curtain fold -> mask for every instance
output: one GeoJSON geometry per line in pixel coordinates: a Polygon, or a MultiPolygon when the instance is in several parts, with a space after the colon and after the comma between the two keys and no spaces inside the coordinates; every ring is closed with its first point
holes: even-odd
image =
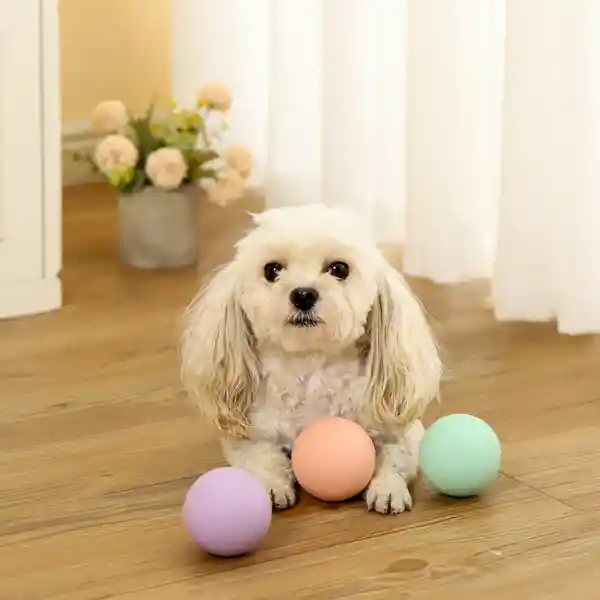
{"type": "Polygon", "coordinates": [[[570,334],[600,332],[600,127],[600,1],[594,0],[259,0],[178,0],[175,6],[173,71],[175,98],[188,101],[196,85],[210,78],[230,85],[234,95],[231,136],[253,149],[258,167],[252,183],[265,187],[269,206],[317,202],[354,208],[370,223],[382,242],[404,244],[404,271],[444,284],[483,278],[491,278],[496,317],[500,320],[557,321],[558,330],[570,334]]]}
{"type": "Polygon", "coordinates": [[[498,204],[499,222],[493,283],[493,295],[497,319],[502,320],[544,321],[556,318],[559,331],[571,334],[600,332],[600,246],[600,19],[600,4],[595,0],[561,1],[527,0],[508,0],[506,51],[506,72],[503,119],[504,130],[502,196],[498,204]]]}
{"type": "Polygon", "coordinates": [[[268,107],[268,91],[271,83],[267,66],[273,46],[268,35],[270,0],[174,0],[172,4],[172,91],[174,99],[183,106],[194,106],[196,88],[201,84],[214,82],[228,85],[234,94],[234,103],[229,120],[230,126],[228,142],[252,147],[256,161],[250,184],[260,185],[265,181],[269,168],[267,163],[269,118],[268,107]]]}
{"type": "Polygon", "coordinates": [[[399,242],[403,241],[406,194],[406,83],[407,3],[403,0],[379,0],[375,2],[360,0],[333,0],[322,3],[323,36],[322,73],[322,145],[323,199],[328,205],[354,206],[374,228],[383,242],[399,242]]]}
{"type": "Polygon", "coordinates": [[[501,90],[499,84],[502,68],[494,53],[503,38],[503,14],[494,9],[504,3],[500,0],[419,0],[410,3],[408,62],[408,200],[405,269],[409,274],[424,276],[441,283],[452,283],[491,275],[495,232],[495,213],[500,190],[498,177],[500,156],[495,146],[499,141],[501,90]]]}
{"type": "Polygon", "coordinates": [[[268,90],[268,173],[266,179],[267,199],[270,206],[308,203],[310,198],[314,202],[322,202],[323,173],[322,162],[322,64],[323,32],[321,0],[305,0],[301,2],[283,0],[279,2],[269,2],[269,21],[266,27],[271,46],[270,58],[265,66],[269,83],[268,90]]]}

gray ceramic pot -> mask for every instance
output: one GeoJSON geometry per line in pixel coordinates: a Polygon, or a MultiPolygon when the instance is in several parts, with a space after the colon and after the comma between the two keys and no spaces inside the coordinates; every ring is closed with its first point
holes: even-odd
{"type": "Polygon", "coordinates": [[[195,186],[189,185],[175,191],[168,192],[148,186],[138,192],[119,196],[119,227],[121,258],[126,265],[142,269],[171,269],[194,265],[198,259],[198,211],[200,190],[195,186]]]}

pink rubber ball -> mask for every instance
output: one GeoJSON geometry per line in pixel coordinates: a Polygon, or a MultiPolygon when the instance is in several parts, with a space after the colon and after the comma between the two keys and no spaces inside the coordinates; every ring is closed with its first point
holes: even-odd
{"type": "Polygon", "coordinates": [[[292,451],[292,468],[298,482],[302,488],[320,500],[337,502],[346,500],[355,496],[365,489],[375,472],[376,460],[375,446],[367,433],[359,424],[347,419],[335,417],[315,421],[302,430],[295,441],[292,451]]]}

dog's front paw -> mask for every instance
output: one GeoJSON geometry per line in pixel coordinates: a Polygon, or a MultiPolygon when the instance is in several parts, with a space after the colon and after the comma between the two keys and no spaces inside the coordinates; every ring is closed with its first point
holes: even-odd
{"type": "Polygon", "coordinates": [[[265,482],[266,485],[272,500],[273,506],[280,510],[291,508],[296,504],[297,498],[297,494],[292,480],[285,478],[272,478],[265,482]]]}
{"type": "Polygon", "coordinates": [[[366,492],[366,503],[369,510],[374,510],[379,513],[384,514],[398,514],[403,512],[412,508],[412,498],[406,482],[402,476],[396,473],[376,475],[369,485],[366,492]]]}

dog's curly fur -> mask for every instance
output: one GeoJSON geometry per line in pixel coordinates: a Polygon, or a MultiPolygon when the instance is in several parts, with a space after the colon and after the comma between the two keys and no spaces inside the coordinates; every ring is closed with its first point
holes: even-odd
{"type": "Polygon", "coordinates": [[[413,504],[407,485],[416,474],[419,444],[424,431],[420,419],[427,405],[438,397],[442,368],[437,347],[421,306],[398,271],[391,267],[359,220],[349,213],[319,205],[271,209],[254,216],[255,227],[237,244],[235,258],[217,272],[191,303],[185,315],[181,349],[183,383],[195,396],[202,412],[220,428],[224,455],[230,464],[247,470],[263,481],[278,508],[289,508],[296,503],[295,484],[288,452],[301,428],[314,419],[336,415],[358,421],[372,437],[378,452],[376,472],[365,493],[368,508],[387,514],[401,513],[413,504]],[[315,307],[300,315],[290,300],[292,290],[307,286],[319,294],[315,307]],[[347,265],[339,273],[330,266],[337,261],[347,265]],[[270,275],[265,276],[265,265],[276,263],[270,275]]]}

